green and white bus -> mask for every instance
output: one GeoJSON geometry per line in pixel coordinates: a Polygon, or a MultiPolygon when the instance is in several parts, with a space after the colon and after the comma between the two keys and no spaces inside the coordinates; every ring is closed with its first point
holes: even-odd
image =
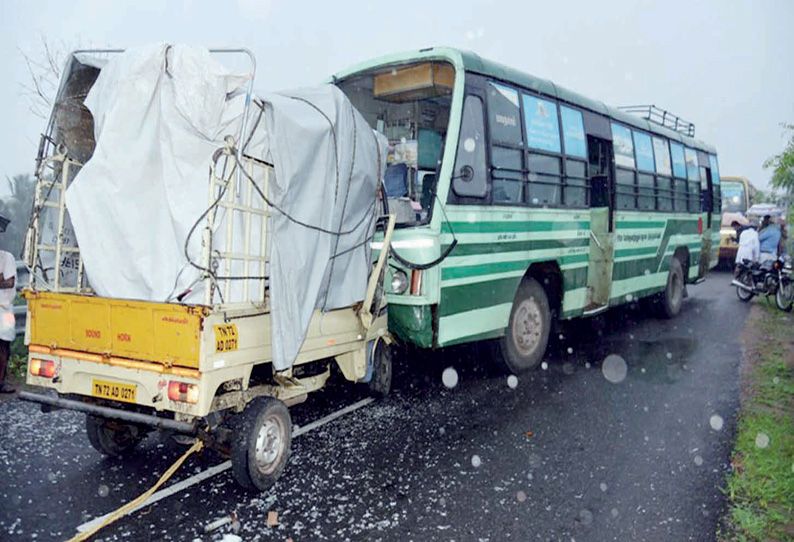
{"type": "MultiPolygon", "coordinates": [[[[516,373],[530,369],[542,360],[554,320],[589,316],[636,299],[651,297],[663,316],[672,317],[680,311],[686,283],[699,282],[717,261],[720,223],[719,175],[715,148],[666,126],[670,117],[657,122],[603,104],[544,80],[469,53],[449,48],[434,48],[377,58],[336,74],[332,80],[376,129],[391,141],[384,188],[391,213],[398,215],[388,295],[389,329],[403,340],[426,349],[497,338],[505,368],[516,373]]],[[[691,135],[695,127],[685,124],[691,135]]]]}

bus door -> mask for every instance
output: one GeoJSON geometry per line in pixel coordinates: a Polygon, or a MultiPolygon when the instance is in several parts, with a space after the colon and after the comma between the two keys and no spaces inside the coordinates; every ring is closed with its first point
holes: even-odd
{"type": "Polygon", "coordinates": [[[612,140],[587,134],[590,190],[590,228],[589,261],[587,275],[587,290],[584,311],[585,315],[594,314],[607,309],[609,305],[612,277],[614,253],[614,242],[613,237],[614,225],[612,213],[614,206],[614,176],[612,140]]]}

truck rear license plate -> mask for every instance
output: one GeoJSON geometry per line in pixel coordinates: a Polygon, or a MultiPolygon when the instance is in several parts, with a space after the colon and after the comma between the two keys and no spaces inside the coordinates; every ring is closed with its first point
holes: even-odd
{"type": "Polygon", "coordinates": [[[136,403],[137,390],[137,386],[93,379],[92,396],[96,397],[132,403],[136,403]]]}

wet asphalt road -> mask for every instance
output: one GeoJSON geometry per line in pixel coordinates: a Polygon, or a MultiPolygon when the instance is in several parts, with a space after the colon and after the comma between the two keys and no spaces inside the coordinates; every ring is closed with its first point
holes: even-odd
{"type": "MultiPolygon", "coordinates": [[[[237,488],[228,471],[135,513],[100,532],[93,540],[220,540],[231,531],[228,525],[208,535],[202,529],[209,522],[235,511],[241,540],[424,540],[576,540],[712,540],[725,502],[720,492],[735,431],[740,351],[737,338],[749,310],[727,286],[729,275],[714,272],[704,284],[692,287],[679,318],[668,322],[644,316],[636,309],[613,310],[599,320],[570,323],[556,337],[544,368],[518,378],[517,387],[489,365],[485,348],[465,347],[429,354],[408,352],[401,361],[394,392],[388,399],[368,406],[295,439],[286,473],[271,490],[258,496],[237,488]],[[625,380],[608,381],[601,365],[608,354],[619,354],[629,367],[625,380]],[[442,371],[453,366],[459,378],[454,389],[443,386],[442,371]],[[266,526],[267,511],[278,511],[278,527],[266,526]]],[[[83,415],[71,412],[40,413],[36,406],[15,400],[0,404],[0,540],[67,540],[80,524],[117,508],[150,487],[181,453],[154,434],[143,443],[135,460],[105,459],[86,442],[83,415]]],[[[365,397],[364,390],[340,381],[291,410],[294,422],[300,426],[365,397]]],[[[173,478],[179,480],[224,461],[211,451],[191,458],[173,478]]]]}

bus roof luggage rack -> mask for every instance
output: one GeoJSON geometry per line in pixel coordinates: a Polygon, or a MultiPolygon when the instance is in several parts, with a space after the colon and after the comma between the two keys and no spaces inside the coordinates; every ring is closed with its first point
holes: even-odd
{"type": "Polygon", "coordinates": [[[690,137],[694,137],[695,133],[695,125],[671,113],[654,105],[634,105],[630,106],[622,106],[617,109],[640,116],[652,122],[690,137]]]}

